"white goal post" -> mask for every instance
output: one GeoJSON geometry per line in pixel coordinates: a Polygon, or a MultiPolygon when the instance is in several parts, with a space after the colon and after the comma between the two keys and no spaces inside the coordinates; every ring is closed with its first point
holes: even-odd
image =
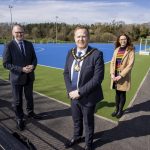
{"type": "Polygon", "coordinates": [[[150,55],[150,39],[142,39],[141,37],[140,44],[140,49],[139,54],[142,55],[150,55]]]}

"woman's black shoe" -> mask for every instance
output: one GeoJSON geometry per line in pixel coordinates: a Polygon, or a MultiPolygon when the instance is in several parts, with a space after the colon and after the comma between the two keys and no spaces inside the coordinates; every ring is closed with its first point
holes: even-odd
{"type": "Polygon", "coordinates": [[[116,111],[115,111],[110,115],[113,117],[115,117],[116,116],[118,112],[116,111]]]}
{"type": "Polygon", "coordinates": [[[116,118],[121,118],[123,114],[123,111],[119,111],[116,115],[116,118]]]}

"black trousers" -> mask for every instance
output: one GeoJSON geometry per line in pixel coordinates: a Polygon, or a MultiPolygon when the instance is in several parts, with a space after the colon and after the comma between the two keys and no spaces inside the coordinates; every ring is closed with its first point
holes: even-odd
{"type": "Polygon", "coordinates": [[[25,100],[26,98],[27,108],[26,106],[27,113],[29,113],[33,112],[34,107],[33,102],[33,82],[29,82],[24,85],[21,85],[11,84],[12,87],[13,101],[12,105],[16,115],[16,119],[23,119],[24,115],[23,110],[23,93],[24,91],[25,100]]]}
{"type": "Polygon", "coordinates": [[[122,111],[126,101],[126,91],[122,91],[116,90],[116,98],[115,96],[116,103],[116,107],[117,111],[122,111]]]}
{"type": "Polygon", "coordinates": [[[94,119],[95,105],[90,107],[83,106],[83,105],[79,103],[79,100],[72,100],[71,103],[72,116],[74,125],[74,138],[76,138],[76,139],[82,136],[83,132],[83,123],[84,121],[85,133],[85,141],[86,145],[92,145],[93,141],[94,129],[94,119]]]}

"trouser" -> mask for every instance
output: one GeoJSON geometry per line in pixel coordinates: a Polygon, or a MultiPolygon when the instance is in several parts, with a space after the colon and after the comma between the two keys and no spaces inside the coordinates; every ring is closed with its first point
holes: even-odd
{"type": "Polygon", "coordinates": [[[13,104],[12,105],[16,115],[16,119],[23,119],[24,115],[23,110],[23,93],[24,91],[25,100],[26,98],[27,107],[26,105],[27,113],[29,113],[33,112],[34,107],[33,102],[33,82],[30,82],[24,85],[17,85],[12,83],[11,85],[12,87],[13,100],[13,104]]]}
{"type": "Polygon", "coordinates": [[[72,100],[71,103],[72,116],[74,125],[74,138],[76,138],[76,139],[82,136],[83,132],[83,123],[84,121],[85,133],[85,141],[86,145],[92,145],[93,141],[94,129],[94,119],[95,105],[90,107],[84,106],[78,102],[80,101],[78,100],[72,100]]]}
{"type": "Polygon", "coordinates": [[[116,111],[119,112],[117,111],[122,111],[126,101],[126,91],[122,91],[116,90],[116,95],[115,99],[116,103],[116,111]]]}

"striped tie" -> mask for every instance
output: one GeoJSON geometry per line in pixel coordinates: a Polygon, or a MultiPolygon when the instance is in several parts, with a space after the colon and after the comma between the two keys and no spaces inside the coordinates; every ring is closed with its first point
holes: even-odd
{"type": "Polygon", "coordinates": [[[19,42],[21,52],[24,57],[25,57],[25,53],[24,49],[23,44],[22,42],[19,42]]]}

